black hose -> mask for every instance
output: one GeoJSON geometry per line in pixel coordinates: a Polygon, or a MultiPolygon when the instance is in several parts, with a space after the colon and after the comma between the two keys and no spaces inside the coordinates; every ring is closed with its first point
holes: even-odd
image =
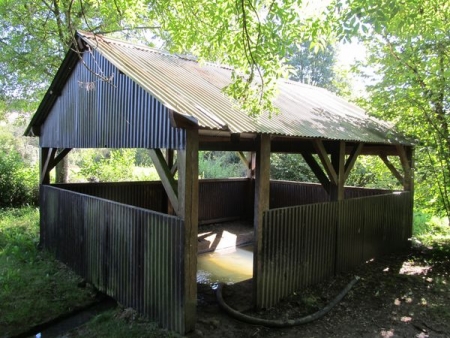
{"type": "Polygon", "coordinates": [[[296,319],[276,320],[265,319],[249,316],[235,310],[225,303],[222,295],[223,283],[219,284],[216,291],[216,297],[220,307],[231,316],[241,321],[251,324],[264,326],[268,327],[283,328],[296,326],[308,323],[320,318],[330,311],[333,307],[339,303],[356,283],[361,279],[357,275],[329,304],[320,310],[310,315],[296,319]]]}

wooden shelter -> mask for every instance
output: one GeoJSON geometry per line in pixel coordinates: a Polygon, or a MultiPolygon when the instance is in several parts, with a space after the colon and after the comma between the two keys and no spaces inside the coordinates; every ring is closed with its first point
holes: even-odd
{"type": "Polygon", "coordinates": [[[80,31],[75,37],[79,48],[69,51],[25,133],[29,136],[39,136],[41,151],[40,203],[41,211],[41,243],[90,282],[119,301],[153,318],[165,327],[183,333],[193,330],[196,320],[196,301],[197,237],[199,221],[249,217],[254,225],[254,301],[257,308],[269,307],[293,291],[342,271],[346,271],[377,255],[407,248],[412,226],[413,170],[413,148],[410,142],[384,122],[368,116],[359,108],[322,89],[290,81],[279,81],[280,93],[274,104],[281,110],[279,115],[253,118],[238,110],[233,102],[221,92],[231,80],[231,69],[213,64],[200,64],[186,57],[171,55],[150,48],[80,31]],[[161,178],[161,182],[50,184],[50,171],[74,148],[105,148],[147,148],[161,178]],[[405,189],[401,192],[361,189],[345,187],[346,180],[359,154],[380,156],[405,189]],[[248,177],[244,179],[204,181],[198,179],[198,150],[218,150],[237,151],[248,168],[248,177]],[[321,184],[317,185],[270,181],[270,156],[271,152],[300,153],[321,184]],[[401,158],[402,170],[397,170],[390,160],[391,155],[401,158]]]}

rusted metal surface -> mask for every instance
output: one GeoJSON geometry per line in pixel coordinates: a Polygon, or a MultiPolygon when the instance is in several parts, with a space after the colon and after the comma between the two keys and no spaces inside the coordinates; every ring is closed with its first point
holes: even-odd
{"type": "Polygon", "coordinates": [[[315,203],[325,202],[329,200],[328,195],[322,185],[318,184],[312,184],[289,181],[270,181],[270,208],[272,209],[293,206],[315,203]]]}
{"type": "Polygon", "coordinates": [[[51,185],[63,189],[81,193],[125,204],[160,212],[165,212],[167,209],[167,198],[163,187],[160,181],[149,182],[123,182],[79,183],[57,184],[51,185]]]}
{"type": "Polygon", "coordinates": [[[41,117],[36,117],[38,121],[43,120],[40,130],[40,147],[77,148],[165,148],[180,149],[184,148],[185,136],[184,130],[172,127],[170,121],[168,108],[130,78],[123,73],[97,52],[84,52],[83,59],[86,65],[78,63],[63,87],[54,99],[54,103],[50,111],[45,105],[47,117],[44,121],[41,117]],[[103,81],[91,71],[100,73],[105,77],[110,77],[111,81],[103,81]]]}
{"type": "MultiPolygon", "coordinates": [[[[173,136],[172,129],[162,128],[162,135],[154,128],[156,123],[163,127],[168,121],[166,111],[170,109],[198,125],[200,129],[224,130],[234,133],[261,133],[277,135],[386,144],[410,144],[409,140],[394,130],[391,124],[369,116],[360,108],[324,89],[286,80],[278,80],[279,94],[274,102],[281,114],[264,113],[258,118],[251,117],[244,111],[238,110],[236,103],[223,93],[223,88],[230,84],[232,71],[229,67],[208,63],[199,64],[191,59],[168,54],[155,49],[88,33],[79,32],[78,37],[89,47],[83,57],[89,68],[110,80],[105,82],[94,76],[79,63],[74,73],[68,78],[69,70],[60,70],[26,131],[26,135],[34,135],[45,120],[40,136],[44,137],[42,147],[81,147],[75,143],[84,138],[83,147],[115,147],[125,143],[131,146],[138,144],[144,147],[167,147],[157,145],[163,142],[176,148],[183,145],[178,142],[166,143],[173,136]],[[81,119],[69,112],[77,107],[86,112],[81,119]],[[94,90],[87,91],[85,87],[92,83],[97,86],[94,90]],[[145,138],[141,138],[142,133],[151,130],[145,138]],[[150,129],[141,129],[136,121],[150,129]],[[60,99],[54,99],[59,92],[63,93],[60,99]],[[61,144],[61,138],[69,144],[61,144]],[[68,108],[68,117],[63,117],[68,108]],[[46,133],[59,135],[56,138],[46,133]],[[149,105],[155,108],[149,112],[149,105]],[[105,133],[96,131],[104,129],[105,133]],[[78,128],[72,130],[68,126],[78,128]],[[91,57],[91,50],[95,58],[91,57]]],[[[70,51],[65,60],[74,60],[74,52],[70,51]]],[[[63,67],[71,66],[70,61],[64,61],[63,67]]]]}
{"type": "Polygon", "coordinates": [[[215,221],[219,221],[245,218],[250,220],[253,215],[253,210],[250,203],[253,199],[250,180],[246,179],[227,179],[223,180],[203,180],[199,181],[199,219],[200,223],[211,223],[215,221]]]}
{"type": "MultiPolygon", "coordinates": [[[[321,184],[306,183],[289,181],[271,181],[270,186],[270,208],[272,209],[284,207],[309,204],[314,203],[329,202],[329,196],[321,184]]],[[[353,187],[345,187],[344,195],[346,200],[347,199],[383,194],[390,193],[390,190],[361,188],[353,187]]]]}
{"type": "Polygon", "coordinates": [[[257,299],[257,306],[269,307],[294,291],[324,279],[336,273],[349,271],[366,261],[384,254],[406,249],[409,244],[408,240],[411,235],[412,224],[411,193],[402,192],[351,199],[338,202],[322,203],[275,209],[265,212],[262,230],[263,238],[262,276],[263,290],[261,299],[257,299]]]}
{"type": "Polygon", "coordinates": [[[57,258],[65,263],[98,288],[116,299],[122,304],[133,308],[157,321],[166,328],[184,333],[184,289],[183,264],[184,232],[183,221],[179,218],[94,197],[50,186],[41,186],[41,242],[44,248],[54,252],[57,258]]]}
{"type": "MultiPolygon", "coordinates": [[[[252,195],[251,186],[251,182],[247,179],[222,179],[218,180],[199,180],[199,222],[203,224],[234,219],[250,219],[253,215],[253,210],[251,206],[252,195]]],[[[57,184],[51,185],[56,187],[126,204],[159,212],[167,212],[167,196],[160,181],[152,182],[121,182],[57,184]]]]}
{"type": "Polygon", "coordinates": [[[269,210],[264,215],[262,231],[263,237],[262,273],[261,278],[263,293],[262,299],[257,299],[257,306],[264,308],[276,304],[279,300],[302,287],[318,282],[334,274],[335,242],[337,214],[337,203],[321,203],[294,207],[269,210]]]}

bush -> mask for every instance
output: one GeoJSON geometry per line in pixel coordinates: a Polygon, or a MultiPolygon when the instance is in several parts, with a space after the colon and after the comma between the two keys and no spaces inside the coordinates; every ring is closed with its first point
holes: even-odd
{"type": "Polygon", "coordinates": [[[205,151],[201,151],[199,154],[199,174],[200,178],[205,179],[231,178],[234,177],[245,177],[246,170],[244,166],[241,162],[238,156],[233,152],[205,151]]]}
{"type": "Polygon", "coordinates": [[[19,145],[12,135],[0,129],[0,208],[15,207],[26,205],[37,205],[38,177],[38,173],[37,166],[26,162],[22,157],[18,150],[19,145]]]}
{"type": "Polygon", "coordinates": [[[135,149],[112,149],[114,150],[107,151],[106,154],[94,150],[86,152],[79,163],[80,169],[79,173],[81,177],[88,181],[108,182],[129,181],[133,179],[133,173],[136,151],[135,149]]]}

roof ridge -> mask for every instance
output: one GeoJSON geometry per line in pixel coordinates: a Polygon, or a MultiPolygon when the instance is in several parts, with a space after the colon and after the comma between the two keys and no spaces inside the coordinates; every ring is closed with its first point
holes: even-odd
{"type": "Polygon", "coordinates": [[[174,59],[186,61],[195,63],[201,65],[203,64],[207,66],[215,67],[228,70],[233,70],[234,67],[210,61],[198,61],[195,55],[171,53],[168,51],[162,49],[151,47],[141,43],[129,42],[118,38],[107,36],[103,34],[99,34],[78,30],[77,34],[87,42],[86,39],[88,40],[100,38],[107,43],[113,43],[117,45],[121,45],[125,47],[154,53],[159,54],[163,56],[170,57],[174,59]]]}

